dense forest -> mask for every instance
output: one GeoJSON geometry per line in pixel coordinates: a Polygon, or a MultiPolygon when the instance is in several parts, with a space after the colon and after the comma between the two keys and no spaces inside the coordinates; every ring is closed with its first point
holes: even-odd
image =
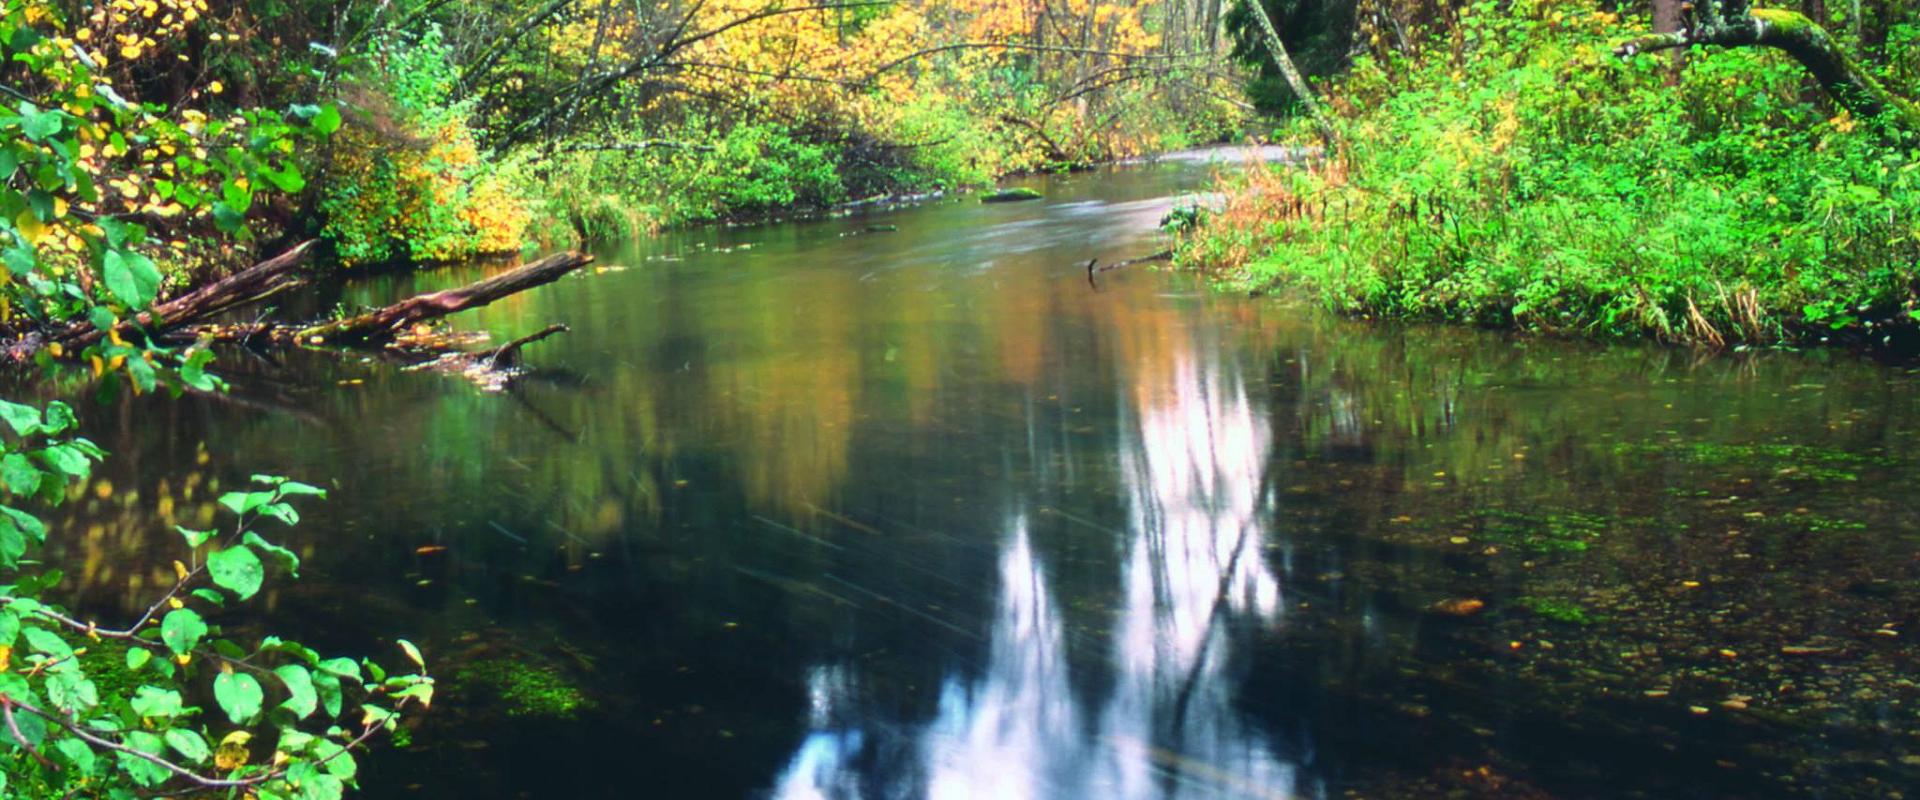
{"type": "MultiPolygon", "coordinates": [[[[1719,347],[1839,343],[1912,353],[1920,291],[1920,36],[1920,7],[1900,0],[1805,0],[1793,8],[1756,7],[1745,0],[849,0],[474,0],[0,0],[0,347],[16,372],[109,404],[149,396],[222,397],[229,353],[382,348],[395,339],[496,391],[520,348],[566,330],[560,323],[479,351],[434,320],[559,280],[594,260],[575,252],[708,223],[743,224],[847,213],[901,199],[960,198],[1014,176],[1060,175],[1206,145],[1270,143],[1282,157],[1216,173],[1218,186],[1165,215],[1174,261],[1235,289],[1301,295],[1340,314],[1719,347]],[[340,303],[309,319],[266,321],[234,314],[315,283],[522,257],[524,266],[373,309],[340,303]]],[[[112,495],[91,478],[109,453],[80,432],[84,411],[53,401],[0,404],[0,796],[340,798],[360,780],[357,759],[430,709],[437,685],[426,653],[403,637],[374,658],[336,656],[256,628],[219,624],[314,555],[282,541],[332,477],[238,474],[204,487],[219,509],[164,528],[170,550],[128,620],[62,606],[62,563],[41,559],[50,509],[112,495]]],[[[845,412],[812,428],[853,426],[851,375],[867,362],[850,356],[824,377],[807,362],[786,375],[845,412]]],[[[839,474],[820,469],[778,505],[809,509],[839,474]]],[[[773,470],[807,474],[802,458],[773,470]]]]}

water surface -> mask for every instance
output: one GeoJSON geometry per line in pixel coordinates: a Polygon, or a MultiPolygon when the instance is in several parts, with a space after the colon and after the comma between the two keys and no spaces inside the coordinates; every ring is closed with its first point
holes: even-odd
{"type": "MultiPolygon", "coordinates": [[[[675,234],[610,250],[587,272],[456,320],[504,340],[561,321],[573,331],[527,349],[534,372],[506,394],[377,358],[228,353],[229,398],[145,399],[85,408],[87,429],[115,454],[56,537],[77,602],[104,613],[143,607],[174,558],[169,522],[202,523],[219,489],[262,471],[329,483],[334,495],[289,536],[309,560],[303,580],[262,593],[274,627],[329,648],[397,658],[390,636],[421,642],[443,684],[432,714],[363,769],[367,798],[667,797],[746,798],[1894,797],[1920,784],[1915,640],[1920,634],[1920,505],[1912,501],[1920,380],[1841,353],[1714,355],[1337,322],[1296,305],[1211,291],[1200,279],[1137,267],[1089,277],[1085,268],[1163,249],[1155,224],[1177,195],[1205,187],[1214,165],[1182,160],[1034,181],[1046,200],[1005,206],[948,200],[876,216],[675,234]]],[[[355,281],[296,304],[371,303],[473,279],[472,267],[355,281]]]]}

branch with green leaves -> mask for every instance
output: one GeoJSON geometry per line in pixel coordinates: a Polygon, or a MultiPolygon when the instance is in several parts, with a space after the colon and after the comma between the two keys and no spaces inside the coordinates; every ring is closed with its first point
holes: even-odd
{"type": "MultiPolygon", "coordinates": [[[[257,474],[248,488],[218,498],[234,522],[221,530],[177,529],[188,554],[174,563],[175,581],[131,624],[113,628],[74,614],[41,599],[61,579],[57,571],[22,576],[0,590],[0,788],[10,796],[67,796],[73,790],[104,797],[172,796],[243,789],[264,800],[330,800],[341,797],[358,772],[352,752],[398,726],[403,711],[430,706],[435,688],[419,649],[403,639],[397,642],[413,671],[389,673],[373,661],[325,656],[297,642],[268,634],[250,649],[228,636],[207,615],[257,596],[272,570],[297,578],[299,557],[258,532],[269,522],[291,527],[300,521],[294,499],[326,496],[318,486],[257,474]],[[96,649],[122,655],[103,662],[96,649]],[[194,705],[210,697],[212,709],[194,705]]],[[[71,409],[55,401],[45,410],[0,400],[0,419],[11,433],[0,445],[0,480],[10,500],[32,499],[51,504],[65,498],[67,485],[86,479],[104,452],[73,432],[76,423],[71,409]]],[[[29,544],[44,542],[48,530],[34,515],[0,504],[0,570],[17,570],[29,544]]]]}

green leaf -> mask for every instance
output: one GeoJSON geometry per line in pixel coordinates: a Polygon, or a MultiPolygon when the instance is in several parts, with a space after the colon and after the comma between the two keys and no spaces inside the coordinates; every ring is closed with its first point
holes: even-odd
{"type": "Polygon", "coordinates": [[[216,701],[234,724],[244,725],[259,714],[265,696],[260,685],[251,675],[223,671],[215,680],[213,686],[216,701]]]}
{"type": "Polygon", "coordinates": [[[63,126],[63,114],[56,110],[44,110],[24,102],[20,105],[22,133],[30,140],[40,142],[58,134],[63,126]]]}
{"type": "Polygon", "coordinates": [[[84,479],[90,475],[91,464],[85,450],[71,441],[46,447],[37,452],[42,463],[55,471],[72,479],[84,479]]]}
{"type": "Polygon", "coordinates": [[[231,492],[223,494],[218,500],[219,503],[237,515],[245,515],[274,500],[276,493],[269,491],[259,492],[231,492]]]}
{"type": "Polygon", "coordinates": [[[23,632],[30,649],[34,652],[45,654],[56,659],[65,659],[73,655],[72,647],[61,637],[47,630],[36,627],[26,627],[23,632]]]}
{"type": "Polygon", "coordinates": [[[30,496],[37,492],[44,473],[32,464],[31,460],[22,453],[10,453],[0,459],[0,482],[4,482],[8,491],[18,496],[30,496]]]}
{"type": "Polygon", "coordinates": [[[96,760],[96,756],[91,746],[87,743],[75,737],[69,737],[60,740],[54,744],[54,749],[71,764],[75,767],[76,771],[82,774],[92,773],[96,760]]]}
{"type": "Polygon", "coordinates": [[[176,530],[181,534],[191,549],[197,548],[213,537],[216,533],[212,530],[199,530],[187,528],[183,526],[176,526],[176,530]]]}
{"type": "MultiPolygon", "coordinates": [[[[125,752],[116,754],[121,769],[129,774],[139,785],[147,787],[157,786],[172,777],[172,772],[152,762],[125,752]]],[[[155,756],[162,756],[166,750],[161,736],[145,731],[132,731],[125,734],[124,745],[132,749],[155,756]]]]}
{"type": "Polygon", "coordinates": [[[25,512],[6,506],[0,506],[0,518],[18,528],[37,542],[44,542],[46,538],[46,531],[44,523],[38,518],[25,512]]]}
{"type": "Polygon", "coordinates": [[[62,710],[74,713],[85,713],[99,704],[98,687],[78,669],[57,669],[49,673],[45,685],[49,702],[62,710]]]}
{"type": "Polygon", "coordinates": [[[326,495],[326,490],[312,485],[295,481],[287,480],[277,485],[282,496],[297,496],[304,495],[317,496],[324,499],[326,495]]]}
{"type": "Polygon", "coordinates": [[[0,524],[0,568],[9,569],[16,568],[21,557],[25,554],[27,547],[26,537],[17,527],[10,524],[0,524]]]}
{"type": "Polygon", "coordinates": [[[18,435],[27,436],[39,428],[42,420],[41,410],[34,407],[0,399],[0,416],[18,435]]]}
{"type": "Polygon", "coordinates": [[[312,123],[314,130],[323,135],[330,135],[340,128],[342,120],[338,108],[334,105],[329,104],[321,109],[313,119],[312,123]]]}
{"type": "MultiPolygon", "coordinates": [[[[169,718],[180,716],[184,710],[184,700],[178,691],[148,685],[139,687],[134,698],[130,699],[130,706],[137,715],[146,718],[169,718]]],[[[143,649],[136,652],[148,652],[143,649]]]]}
{"type": "Polygon", "coordinates": [[[64,402],[52,401],[47,405],[42,426],[42,432],[48,435],[56,435],[78,426],[78,420],[71,407],[64,402]]]}
{"type": "Polygon", "coordinates": [[[336,717],[341,713],[343,706],[343,695],[340,676],[323,671],[312,673],[311,678],[319,701],[329,717],[336,717]]]}
{"type": "Polygon", "coordinates": [[[126,652],[125,664],[129,671],[138,671],[147,665],[152,659],[152,652],[142,647],[131,647],[126,652]]]}
{"type": "Polygon", "coordinates": [[[211,751],[203,737],[195,731],[181,728],[168,729],[164,735],[165,742],[174,750],[191,762],[197,764],[206,762],[211,755],[211,751]]]}
{"type": "Polygon", "coordinates": [[[118,300],[135,309],[144,309],[151,304],[157,292],[161,276],[151,259],[141,254],[128,251],[108,250],[103,259],[103,277],[107,287],[118,300]]]}
{"type": "Polygon", "coordinates": [[[18,615],[10,609],[0,610],[0,646],[11,647],[18,638],[21,627],[18,615]]]}
{"type": "Polygon", "coordinates": [[[218,378],[209,374],[205,370],[207,364],[213,360],[213,352],[205,348],[195,348],[181,364],[179,374],[182,382],[199,391],[208,392],[218,391],[224,389],[224,383],[218,378]]]}
{"type": "Polygon", "coordinates": [[[217,585],[234,593],[239,600],[247,600],[259,591],[264,579],[264,568],[258,557],[244,544],[237,544],[208,555],[207,564],[212,581],[217,585]]]}
{"type": "Polygon", "coordinates": [[[294,712],[299,718],[304,719],[312,715],[317,708],[318,699],[311,674],[306,668],[296,665],[283,665],[273,671],[288,688],[290,696],[281,706],[294,712]]]}
{"type": "Polygon", "coordinates": [[[315,757],[324,762],[323,767],[332,775],[342,780],[349,781],[356,777],[357,765],[351,753],[338,743],[326,740],[316,740],[313,746],[315,757]]]}
{"type": "Polygon", "coordinates": [[[33,272],[38,263],[34,250],[28,247],[20,245],[16,245],[6,249],[0,256],[11,273],[16,277],[24,277],[33,272]]]}
{"type": "Polygon", "coordinates": [[[396,642],[406,656],[421,669],[425,670],[425,665],[423,657],[418,648],[412,643],[405,639],[400,639],[396,642]]]}
{"type": "Polygon", "coordinates": [[[296,193],[302,191],[307,185],[296,164],[288,162],[280,170],[264,169],[259,173],[269,180],[272,184],[283,192],[296,193]]]}
{"type": "Polygon", "coordinates": [[[200,615],[191,609],[182,608],[171,611],[163,620],[161,628],[161,640],[177,655],[187,655],[209,631],[208,627],[200,615]]]}
{"type": "Polygon", "coordinates": [[[295,552],[287,548],[270,543],[256,533],[249,531],[242,538],[242,542],[253,547],[273,558],[286,570],[289,576],[297,578],[300,559],[295,552]]]}

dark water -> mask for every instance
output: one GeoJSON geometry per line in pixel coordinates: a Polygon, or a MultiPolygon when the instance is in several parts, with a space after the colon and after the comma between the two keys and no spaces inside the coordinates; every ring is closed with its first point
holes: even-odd
{"type": "MultiPolygon", "coordinates": [[[[1082,265],[1160,250],[1154,224],[1177,193],[1203,187],[1211,167],[1184,162],[1038,181],[1045,202],[994,206],[949,201],[878,217],[676,234],[604,254],[598,270],[461,317],[457,325],[509,337],[563,321],[573,332],[527,350],[537,371],[510,393],[485,394],[458,377],[321,354],[225,356],[231,399],[152,399],[86,410],[88,430],[115,454],[56,538],[78,601],[102,613],[144,605],[173,555],[168,522],[203,520],[218,489],[260,470],[331,484],[335,495],[290,536],[309,559],[304,580],[262,595],[274,627],[331,649],[399,658],[387,636],[421,642],[443,685],[432,713],[362,770],[367,798],[669,797],[720,798],[1920,797],[1920,504],[1914,501],[1920,378],[1838,353],[1699,356],[1685,351],[1524,341],[1470,331],[1361,327],[1283,303],[1211,292],[1195,278],[1130,267],[1089,284],[1082,265]]],[[[313,301],[373,302],[472,279],[475,269],[369,279],[313,301]]]]}

